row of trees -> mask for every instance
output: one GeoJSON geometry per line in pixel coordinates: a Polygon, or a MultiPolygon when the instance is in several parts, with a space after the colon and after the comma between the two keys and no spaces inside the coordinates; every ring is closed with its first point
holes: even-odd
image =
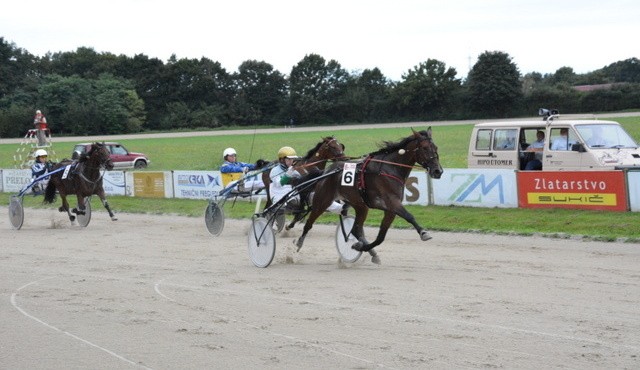
{"type": "Polygon", "coordinates": [[[499,51],[482,53],[465,80],[457,77],[457,71],[438,60],[430,59],[408,70],[399,81],[391,81],[377,68],[348,72],[335,60],[327,61],[318,54],[307,54],[286,76],[265,61],[247,60],[240,65],[237,72],[228,72],[217,62],[207,59],[178,59],[173,55],[166,63],[139,53],[133,57],[96,52],[92,49],[83,47],[71,52],[63,52],[37,57],[0,37],[0,137],[19,137],[29,128],[35,109],[41,109],[46,115],[54,133],[68,135],[118,134],[154,130],[196,129],[236,125],[242,126],[294,124],[313,125],[346,123],[481,118],[530,115],[540,107],[558,108],[564,113],[587,111],[603,111],[640,108],[640,62],[635,58],[621,61],[587,74],[577,74],[569,67],[564,67],[552,74],[530,73],[522,76],[509,55],[499,51]],[[613,84],[607,89],[585,92],[575,90],[574,85],[613,84]]]}

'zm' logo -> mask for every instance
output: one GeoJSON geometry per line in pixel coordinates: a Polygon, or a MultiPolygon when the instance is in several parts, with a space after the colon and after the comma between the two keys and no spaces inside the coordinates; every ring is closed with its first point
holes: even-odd
{"type": "Polygon", "coordinates": [[[502,205],[504,202],[504,195],[502,177],[501,175],[496,176],[489,184],[486,184],[485,175],[471,174],[458,174],[452,176],[452,180],[456,177],[467,177],[456,190],[448,199],[457,202],[463,202],[478,203],[482,201],[482,196],[486,196],[494,187],[498,187],[499,200],[502,205]],[[476,198],[467,199],[471,194],[475,192],[478,187],[479,191],[476,198]]]}

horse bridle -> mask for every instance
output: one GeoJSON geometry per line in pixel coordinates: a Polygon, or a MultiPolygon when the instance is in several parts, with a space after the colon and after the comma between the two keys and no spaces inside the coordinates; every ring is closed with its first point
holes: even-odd
{"type": "Polygon", "coordinates": [[[422,148],[422,143],[425,142],[432,143],[431,139],[427,137],[425,138],[420,134],[416,139],[418,143],[417,147],[412,150],[416,152],[416,162],[420,163],[421,166],[427,169],[431,168],[427,164],[433,160],[438,158],[436,150],[431,150],[431,156],[427,155],[427,148],[422,148]],[[424,162],[419,159],[420,153],[424,158],[424,162]]]}
{"type": "MultiPolygon", "coordinates": [[[[324,141],[323,143],[316,153],[316,156],[320,156],[320,151],[325,147],[333,153],[333,151],[330,145],[333,141],[337,143],[337,139],[334,137],[330,139],[332,140],[324,141]]],[[[341,156],[334,156],[333,158],[327,159],[325,160],[330,160],[344,157],[344,154],[342,150],[338,153],[341,156]]]]}
{"type": "MultiPolygon", "coordinates": [[[[78,175],[85,181],[91,184],[92,184],[94,189],[104,176],[105,171],[101,171],[100,174],[99,178],[94,181],[88,179],[81,171],[78,175]]],[[[87,167],[99,170],[103,167],[107,167],[102,164],[97,167],[93,166],[90,166],[86,163],[83,164],[87,167]]],[[[106,154],[106,159],[105,163],[109,161],[109,159],[110,159],[108,154],[106,154]]],[[[92,149],[91,152],[87,155],[91,156],[93,154],[93,150],[92,149]]]]}

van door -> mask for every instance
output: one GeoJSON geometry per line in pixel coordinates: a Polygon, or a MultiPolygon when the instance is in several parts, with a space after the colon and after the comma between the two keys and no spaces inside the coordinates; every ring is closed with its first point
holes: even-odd
{"type": "Polygon", "coordinates": [[[518,132],[518,128],[488,128],[486,129],[478,129],[475,134],[475,141],[470,149],[468,163],[468,168],[479,168],[519,169],[518,132]]]}
{"type": "Polygon", "coordinates": [[[578,137],[573,127],[566,127],[554,127],[549,130],[547,137],[549,137],[548,144],[543,155],[543,169],[548,171],[553,170],[582,170],[582,157],[584,153],[572,150],[573,144],[578,143],[578,137]]]}

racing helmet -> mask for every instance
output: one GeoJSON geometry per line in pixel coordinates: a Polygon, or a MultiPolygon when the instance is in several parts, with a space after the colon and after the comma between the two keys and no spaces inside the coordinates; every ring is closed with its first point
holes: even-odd
{"type": "Polygon", "coordinates": [[[34,157],[37,157],[35,158],[42,156],[48,156],[48,154],[46,150],[42,149],[35,150],[34,157]]]}
{"type": "Polygon", "coordinates": [[[223,152],[223,159],[227,159],[225,158],[229,155],[233,155],[237,154],[235,149],[230,147],[228,148],[226,148],[223,152]]]}
{"type": "Polygon", "coordinates": [[[278,159],[289,158],[297,158],[297,154],[295,150],[291,147],[286,146],[281,148],[280,148],[278,152],[278,159]]]}
{"type": "Polygon", "coordinates": [[[36,110],[36,114],[41,114],[41,111],[40,110],[36,110]]]}

